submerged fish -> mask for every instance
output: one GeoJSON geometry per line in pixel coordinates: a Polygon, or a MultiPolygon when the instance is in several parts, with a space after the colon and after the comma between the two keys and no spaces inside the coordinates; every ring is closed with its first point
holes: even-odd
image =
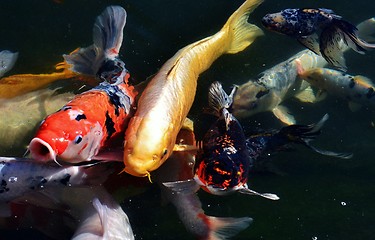
{"type": "Polygon", "coordinates": [[[236,53],[243,50],[253,42],[258,36],[262,35],[262,31],[257,27],[247,22],[248,16],[263,0],[248,0],[236,11],[235,11],[221,30],[215,34],[211,36],[191,44],[178,51],[175,55],[164,64],[156,75],[149,82],[139,99],[135,116],[130,120],[125,139],[124,150],[124,160],[125,166],[124,171],[135,176],[149,176],[150,172],[158,168],[172,153],[175,148],[175,143],[176,137],[184,122],[194,100],[199,74],[208,69],[213,62],[224,53],[236,53]]]}
{"type": "MultiPolygon", "coordinates": [[[[253,220],[249,217],[234,218],[230,217],[215,217],[206,215],[202,208],[202,204],[196,193],[194,191],[182,193],[176,193],[162,184],[166,182],[187,180],[193,178],[194,175],[195,153],[188,151],[175,151],[167,161],[159,168],[155,172],[155,180],[159,185],[162,190],[162,196],[164,196],[176,207],[178,215],[188,231],[200,239],[227,239],[235,235],[240,231],[248,227],[253,220]]],[[[195,140],[194,134],[192,128],[188,129],[182,128],[177,137],[176,142],[191,145],[195,145],[195,140]]]]}
{"type": "Polygon", "coordinates": [[[250,169],[253,171],[259,169],[270,157],[274,153],[288,149],[291,144],[301,144],[318,153],[327,156],[335,157],[344,159],[348,159],[352,157],[352,153],[340,153],[319,149],[311,145],[311,141],[315,139],[321,133],[321,129],[326,121],[328,120],[328,114],[325,114],[321,120],[315,124],[303,125],[292,125],[284,127],[279,130],[263,131],[254,133],[247,137],[246,142],[247,149],[249,152],[251,159],[251,165],[250,169]]]}
{"type": "Polygon", "coordinates": [[[1,78],[4,74],[12,69],[18,57],[18,53],[14,53],[7,50],[4,50],[0,52],[0,76],[1,78]]]}
{"type": "MultiPolygon", "coordinates": [[[[3,204],[24,196],[29,192],[37,191],[51,187],[67,187],[85,185],[87,186],[99,181],[99,175],[95,175],[95,177],[89,175],[90,168],[86,168],[73,166],[63,167],[58,166],[35,161],[32,159],[8,157],[0,157],[0,171],[1,175],[0,182],[0,203],[3,204]]],[[[105,172],[101,170],[101,174],[104,176],[105,172]]]]}
{"type": "Polygon", "coordinates": [[[308,50],[305,50],[300,52],[288,59],[263,72],[259,78],[255,80],[251,80],[246,83],[239,86],[235,94],[232,107],[233,115],[239,118],[245,118],[260,112],[271,111],[279,120],[288,125],[295,124],[294,116],[290,114],[287,108],[280,104],[285,100],[292,97],[295,97],[304,102],[315,102],[317,100],[308,83],[298,77],[297,60],[305,69],[309,69],[319,67],[326,65],[326,61],[321,57],[308,50]]]}
{"type": "Polygon", "coordinates": [[[191,184],[190,188],[195,189],[200,187],[211,194],[220,195],[226,195],[237,191],[241,193],[261,196],[269,199],[276,200],[280,199],[275,194],[263,193],[258,193],[248,188],[247,183],[251,159],[246,144],[246,139],[242,128],[240,124],[228,110],[232,102],[233,91],[230,97],[224,91],[220,83],[216,82],[211,85],[209,92],[209,102],[210,108],[219,118],[210,128],[204,137],[203,142],[202,153],[197,155],[197,162],[195,168],[195,173],[194,180],[181,181],[164,183],[164,185],[173,189],[183,186],[191,184]]]}
{"type": "Polygon", "coordinates": [[[137,94],[133,87],[128,84],[129,75],[123,62],[116,57],[119,51],[122,39],[122,30],[125,21],[126,13],[122,7],[112,6],[106,9],[98,18],[93,28],[101,34],[94,34],[94,44],[85,51],[80,51],[72,58],[71,54],[68,62],[74,63],[74,68],[97,71],[95,74],[100,78],[106,80],[98,86],[77,96],[63,107],[57,112],[46,117],[41,124],[35,136],[31,141],[29,145],[29,149],[32,157],[36,159],[44,161],[61,159],[62,160],[74,163],[90,160],[99,153],[102,148],[107,146],[118,138],[122,139],[133,108],[134,99],[137,94]],[[97,55],[91,55],[92,48],[96,50],[97,55]],[[100,46],[95,43],[100,42],[100,46]],[[101,49],[101,47],[106,47],[106,49],[101,49]]]}
{"type": "Polygon", "coordinates": [[[9,99],[0,99],[0,156],[21,156],[25,151],[30,140],[33,136],[39,124],[45,117],[45,116],[54,112],[73,98],[74,98],[75,94],[70,92],[64,92],[59,88],[55,88],[51,89],[47,88],[46,89],[42,89],[9,99]]]}
{"type": "Polygon", "coordinates": [[[299,71],[299,76],[321,91],[348,100],[350,109],[354,110],[360,106],[360,104],[367,105],[375,105],[375,84],[368,78],[364,76],[359,75],[355,76],[350,75],[336,70],[324,68],[316,68],[307,70],[303,70],[302,65],[299,71]]]}
{"type": "Polygon", "coordinates": [[[286,9],[280,12],[265,15],[262,20],[263,25],[270,30],[290,36],[297,39],[303,45],[317,54],[322,55],[327,62],[342,70],[346,69],[345,61],[343,55],[343,44],[362,54],[367,50],[375,48],[375,44],[371,44],[359,38],[357,32],[357,28],[350,23],[342,19],[342,17],[335,14],[332,10],[319,8],[321,9],[286,9]]]}

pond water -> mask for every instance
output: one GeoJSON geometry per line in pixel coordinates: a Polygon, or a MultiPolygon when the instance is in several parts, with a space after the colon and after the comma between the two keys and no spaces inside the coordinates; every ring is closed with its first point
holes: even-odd
{"type": "MultiPolygon", "coordinates": [[[[375,144],[374,109],[366,106],[355,112],[350,111],[346,101],[328,95],[327,100],[314,104],[306,104],[290,98],[285,104],[298,122],[304,124],[316,122],[327,112],[330,117],[321,134],[312,144],[325,149],[354,153],[353,158],[346,160],[322,156],[306,148],[297,146],[295,151],[279,153],[273,157],[273,164],[283,175],[265,172],[252,174],[249,179],[249,185],[256,191],[277,193],[281,200],[275,201],[237,194],[223,197],[210,195],[202,191],[198,193],[207,215],[227,217],[239,217],[248,216],[254,219],[252,225],[232,239],[282,239],[333,240],[337,239],[354,240],[375,238],[374,222],[375,178],[374,148],[375,144]]],[[[25,1],[3,0],[0,4],[0,50],[19,51],[19,58],[14,68],[7,74],[52,72],[54,64],[62,61],[62,55],[70,52],[76,48],[90,45],[92,41],[92,24],[106,6],[115,4],[124,7],[128,14],[120,56],[134,79],[140,82],[155,73],[177,50],[189,44],[217,32],[231,14],[243,2],[236,0],[175,1],[169,0],[130,0],[126,1],[60,0],[31,0],[25,1]]],[[[241,84],[257,76],[263,71],[288,58],[303,49],[298,42],[288,37],[270,32],[262,28],[265,34],[244,51],[234,55],[226,55],[217,60],[199,79],[197,95],[190,117],[196,120],[206,101],[205,97],[211,81],[220,81],[228,88],[233,84],[241,84]]],[[[156,186],[141,194],[125,200],[121,205],[129,217],[137,239],[195,239],[185,229],[172,205],[162,205],[159,191],[156,186]]],[[[355,24],[374,16],[375,3],[367,0],[351,1],[346,0],[306,1],[289,0],[285,1],[267,0],[250,15],[249,21],[261,27],[260,20],[265,14],[287,8],[307,7],[332,9],[348,21],[355,24]]],[[[375,51],[362,55],[349,50],[345,55],[349,73],[375,79],[375,51]]],[[[268,129],[283,126],[268,111],[240,121],[246,129],[257,127],[268,129]]],[[[35,234],[35,239],[43,237],[36,231],[4,231],[0,239],[30,239],[31,234],[35,234]]],[[[19,139],[27,144],[30,139],[19,139]]],[[[14,150],[13,155],[20,154],[14,150]]],[[[1,116],[0,123],[5,116],[1,116]]]]}

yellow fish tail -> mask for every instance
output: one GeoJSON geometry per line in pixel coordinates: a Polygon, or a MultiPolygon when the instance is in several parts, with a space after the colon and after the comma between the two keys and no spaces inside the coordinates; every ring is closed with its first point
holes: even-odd
{"type": "Polygon", "coordinates": [[[251,12],[264,1],[262,0],[247,0],[233,13],[226,23],[222,29],[222,31],[228,31],[229,39],[231,40],[226,53],[234,54],[243,50],[251,44],[258,36],[262,36],[263,32],[260,28],[255,25],[248,23],[248,18],[251,12]]]}

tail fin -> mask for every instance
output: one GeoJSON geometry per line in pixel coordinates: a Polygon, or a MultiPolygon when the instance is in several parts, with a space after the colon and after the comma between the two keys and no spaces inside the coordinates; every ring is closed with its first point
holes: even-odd
{"type": "Polygon", "coordinates": [[[324,124],[328,119],[328,114],[325,114],[321,120],[317,124],[303,125],[293,125],[285,127],[280,130],[278,134],[283,136],[289,140],[290,142],[302,144],[306,146],[316,152],[323,155],[335,157],[344,159],[348,159],[352,157],[352,153],[338,153],[326,150],[318,149],[309,143],[319,135],[324,124]]]}
{"type": "Polygon", "coordinates": [[[235,218],[221,218],[209,216],[206,216],[209,224],[211,228],[211,230],[207,239],[213,240],[226,239],[230,238],[236,235],[241,231],[245,229],[252,223],[253,219],[249,217],[235,218]]]}
{"type": "Polygon", "coordinates": [[[223,109],[227,109],[232,105],[233,101],[233,97],[235,89],[231,91],[233,92],[228,96],[228,95],[224,90],[220,82],[213,82],[210,87],[209,90],[208,99],[209,105],[209,109],[212,114],[216,116],[221,116],[222,112],[223,109]]]}
{"type": "Polygon", "coordinates": [[[120,6],[110,6],[105,9],[101,15],[97,18],[93,28],[93,40],[96,47],[105,51],[104,54],[106,58],[112,59],[118,56],[120,48],[122,44],[123,38],[123,29],[126,23],[126,19],[127,15],[126,11],[120,6]]]}
{"type": "Polygon", "coordinates": [[[263,31],[258,27],[252,24],[248,23],[248,18],[251,12],[264,1],[262,0],[247,0],[233,13],[226,23],[222,29],[222,31],[226,31],[231,35],[232,39],[231,44],[228,48],[226,52],[234,54],[243,50],[248,46],[259,36],[263,35],[263,31]]]}
{"type": "Polygon", "coordinates": [[[0,71],[0,77],[1,77],[7,72],[12,69],[18,57],[18,53],[13,53],[7,50],[4,50],[0,52],[0,64],[1,62],[0,71]]]}
{"type": "Polygon", "coordinates": [[[104,10],[100,16],[98,16],[93,29],[93,38],[94,44],[86,48],[81,48],[72,52],[68,55],[63,55],[66,62],[71,65],[70,71],[71,70],[77,73],[96,76],[95,75],[106,59],[113,59],[118,56],[119,50],[121,46],[123,38],[123,31],[126,21],[126,12],[121,6],[109,6],[104,10]]]}

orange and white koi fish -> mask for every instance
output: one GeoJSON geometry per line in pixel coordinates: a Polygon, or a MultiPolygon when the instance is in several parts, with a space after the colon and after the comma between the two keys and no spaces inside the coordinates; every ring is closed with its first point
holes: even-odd
{"type": "Polygon", "coordinates": [[[369,78],[360,75],[354,76],[336,70],[324,68],[316,68],[308,70],[304,70],[301,66],[299,69],[299,76],[308,82],[313,86],[316,87],[323,92],[345,99],[349,101],[349,107],[352,111],[361,106],[358,104],[369,105],[375,105],[375,85],[369,78]]]}
{"type": "Polygon", "coordinates": [[[172,153],[175,148],[175,143],[176,137],[184,122],[194,100],[199,74],[208,69],[213,62],[224,53],[236,53],[243,50],[248,46],[259,36],[264,33],[258,27],[247,22],[248,16],[257,6],[261,4],[262,0],[247,0],[239,9],[235,11],[221,30],[215,34],[211,36],[191,44],[178,51],[175,55],[164,64],[159,71],[151,80],[140,97],[135,115],[130,121],[125,135],[124,154],[124,159],[125,167],[124,171],[135,176],[149,176],[150,172],[158,168],[172,153]]]}
{"type": "Polygon", "coordinates": [[[128,121],[131,115],[132,107],[136,93],[133,87],[128,84],[129,74],[125,68],[125,64],[119,59],[113,57],[113,52],[118,53],[121,45],[118,41],[122,41],[122,29],[124,25],[126,14],[125,10],[121,7],[115,6],[110,6],[98,18],[94,26],[94,44],[90,47],[78,52],[74,55],[69,55],[67,62],[74,63],[73,68],[81,69],[83,71],[95,71],[99,78],[107,80],[103,82],[98,86],[77,96],[57,112],[47,117],[41,124],[35,136],[29,144],[29,149],[32,157],[36,159],[46,161],[59,159],[73,163],[91,160],[98,154],[102,147],[106,146],[117,139],[123,137],[128,121]],[[109,48],[111,54],[105,54],[109,48]],[[101,47],[106,47],[106,49],[101,49],[101,47]]]}

